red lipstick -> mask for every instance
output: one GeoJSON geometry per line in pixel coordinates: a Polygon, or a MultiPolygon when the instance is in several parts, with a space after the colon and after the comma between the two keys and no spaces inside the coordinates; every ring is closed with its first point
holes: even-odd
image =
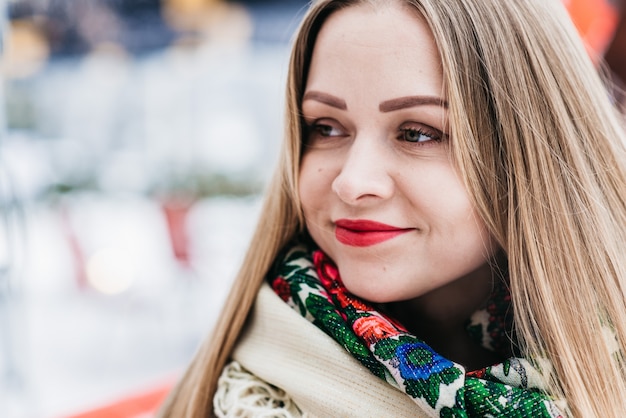
{"type": "Polygon", "coordinates": [[[358,220],[340,219],[335,222],[336,227],[335,232],[336,239],[342,244],[359,247],[371,246],[391,239],[397,236],[412,230],[412,228],[401,228],[369,220],[358,220]]]}

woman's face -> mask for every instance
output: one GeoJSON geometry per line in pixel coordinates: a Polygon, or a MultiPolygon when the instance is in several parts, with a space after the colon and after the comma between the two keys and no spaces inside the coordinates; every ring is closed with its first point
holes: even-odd
{"type": "Polygon", "coordinates": [[[333,13],[323,26],[316,41],[302,105],[307,130],[300,174],[299,192],[308,230],[315,241],[336,263],[346,286],[352,293],[373,302],[388,302],[412,299],[426,294],[435,289],[453,286],[460,278],[485,277],[487,260],[494,254],[495,245],[475,212],[450,157],[447,127],[447,107],[438,52],[428,27],[413,10],[388,5],[377,8],[367,5],[354,6],[333,13]]]}

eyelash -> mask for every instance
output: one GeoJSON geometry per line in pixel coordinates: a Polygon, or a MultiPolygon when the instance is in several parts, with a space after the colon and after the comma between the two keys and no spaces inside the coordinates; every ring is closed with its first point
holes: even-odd
{"type": "Polygon", "coordinates": [[[425,128],[421,127],[406,127],[400,129],[400,132],[396,139],[410,143],[420,144],[424,144],[431,141],[441,142],[443,135],[435,130],[425,128]],[[407,134],[416,134],[420,137],[426,137],[430,139],[427,141],[413,140],[407,138],[407,134]]]}

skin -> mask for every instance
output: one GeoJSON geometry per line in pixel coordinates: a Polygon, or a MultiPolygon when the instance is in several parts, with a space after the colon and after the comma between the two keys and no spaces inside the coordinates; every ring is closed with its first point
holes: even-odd
{"type": "Polygon", "coordinates": [[[344,284],[354,294],[369,301],[386,303],[402,323],[444,355],[468,367],[478,367],[496,360],[468,339],[463,322],[484,303],[492,288],[493,278],[490,262],[497,250],[497,246],[478,217],[450,158],[450,139],[447,132],[447,106],[439,57],[431,32],[415,11],[393,2],[384,6],[360,5],[341,10],[331,15],[323,26],[316,41],[302,106],[305,123],[308,128],[300,174],[299,191],[308,231],[314,240],[337,264],[344,284]],[[403,233],[383,242],[366,246],[349,245],[337,239],[337,221],[342,219],[374,221],[401,228],[403,233]]]}

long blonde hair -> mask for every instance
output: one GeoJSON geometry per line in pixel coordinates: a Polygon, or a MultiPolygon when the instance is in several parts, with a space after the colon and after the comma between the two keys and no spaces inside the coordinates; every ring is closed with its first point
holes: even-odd
{"type": "MultiPolygon", "coordinates": [[[[626,379],[622,355],[625,351],[626,327],[626,140],[621,122],[610,102],[606,88],[595,70],[565,13],[555,0],[404,0],[419,12],[430,25],[441,56],[449,111],[450,136],[457,168],[484,222],[507,254],[516,330],[522,351],[531,358],[548,358],[555,369],[547,392],[565,400],[573,417],[626,416],[626,379]]],[[[293,236],[304,229],[297,191],[301,141],[300,105],[316,35],[326,18],[336,10],[360,3],[385,4],[374,0],[324,0],[315,2],[301,24],[292,52],[287,90],[286,133],[279,166],[269,188],[256,233],[211,338],[207,339],[162,410],[163,417],[205,417],[211,414],[216,381],[235,344],[262,281],[278,252],[293,236]]]]}

